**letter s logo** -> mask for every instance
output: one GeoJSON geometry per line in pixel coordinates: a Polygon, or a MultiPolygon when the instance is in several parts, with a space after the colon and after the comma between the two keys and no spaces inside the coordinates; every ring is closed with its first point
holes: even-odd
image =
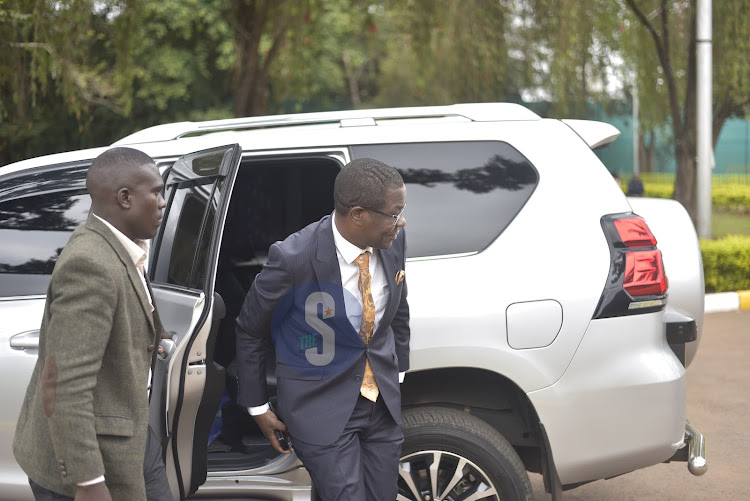
{"type": "Polygon", "coordinates": [[[335,303],[333,298],[329,293],[317,291],[310,294],[307,298],[305,304],[305,321],[322,337],[322,352],[318,354],[318,347],[312,347],[305,350],[305,356],[308,362],[315,366],[324,366],[329,364],[333,361],[335,354],[335,331],[318,316],[318,305],[322,305],[327,318],[335,315],[335,303]]]}

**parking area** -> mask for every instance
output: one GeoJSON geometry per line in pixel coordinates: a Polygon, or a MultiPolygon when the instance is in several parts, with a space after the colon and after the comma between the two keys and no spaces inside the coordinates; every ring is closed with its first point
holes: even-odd
{"type": "MultiPolygon", "coordinates": [[[[748,389],[750,378],[750,310],[707,314],[701,345],[695,360],[688,370],[688,418],[705,435],[709,470],[703,477],[694,477],[688,473],[685,463],[662,464],[608,480],[594,482],[564,493],[564,501],[596,501],[735,500],[750,500],[750,401],[748,389]]],[[[532,475],[532,482],[536,501],[546,501],[551,498],[544,491],[541,475],[532,475]]]]}

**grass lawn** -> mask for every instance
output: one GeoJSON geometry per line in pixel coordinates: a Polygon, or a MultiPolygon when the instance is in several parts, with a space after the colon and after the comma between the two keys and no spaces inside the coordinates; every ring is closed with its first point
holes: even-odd
{"type": "Polygon", "coordinates": [[[712,214],[712,234],[713,238],[720,238],[727,235],[732,234],[750,235],[750,214],[741,215],[728,212],[718,211],[714,210],[712,214]]]}

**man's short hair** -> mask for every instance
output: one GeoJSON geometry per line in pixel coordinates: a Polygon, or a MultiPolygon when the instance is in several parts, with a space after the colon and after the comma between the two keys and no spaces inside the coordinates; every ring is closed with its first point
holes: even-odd
{"type": "Polygon", "coordinates": [[[100,154],[93,162],[89,169],[87,176],[87,188],[89,185],[89,181],[95,179],[97,182],[108,185],[119,185],[128,173],[134,169],[155,164],[154,160],[147,154],[137,149],[125,147],[116,147],[107,150],[100,154]]]}
{"type": "Polygon", "coordinates": [[[334,190],[334,202],[336,211],[343,215],[347,214],[355,206],[379,209],[384,205],[388,189],[400,189],[404,184],[402,177],[396,169],[381,162],[370,158],[354,159],[342,168],[335,179],[334,190]]]}

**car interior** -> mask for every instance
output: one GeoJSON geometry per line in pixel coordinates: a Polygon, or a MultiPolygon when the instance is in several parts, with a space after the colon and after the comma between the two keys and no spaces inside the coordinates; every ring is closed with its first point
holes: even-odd
{"type": "MultiPolygon", "coordinates": [[[[246,410],[236,404],[237,391],[235,350],[236,320],[252,282],[264,265],[270,245],[333,211],[333,183],[341,166],[334,159],[322,157],[280,159],[247,159],[241,164],[234,187],[224,229],[218,265],[215,290],[225,314],[216,327],[212,353],[214,376],[208,376],[206,393],[218,396],[213,405],[204,398],[203,404],[216,407],[211,413],[211,426],[207,447],[207,471],[226,471],[251,469],[263,466],[278,456],[246,410]]],[[[275,402],[275,354],[269,342],[267,372],[267,380],[271,403],[275,402]]]]}

